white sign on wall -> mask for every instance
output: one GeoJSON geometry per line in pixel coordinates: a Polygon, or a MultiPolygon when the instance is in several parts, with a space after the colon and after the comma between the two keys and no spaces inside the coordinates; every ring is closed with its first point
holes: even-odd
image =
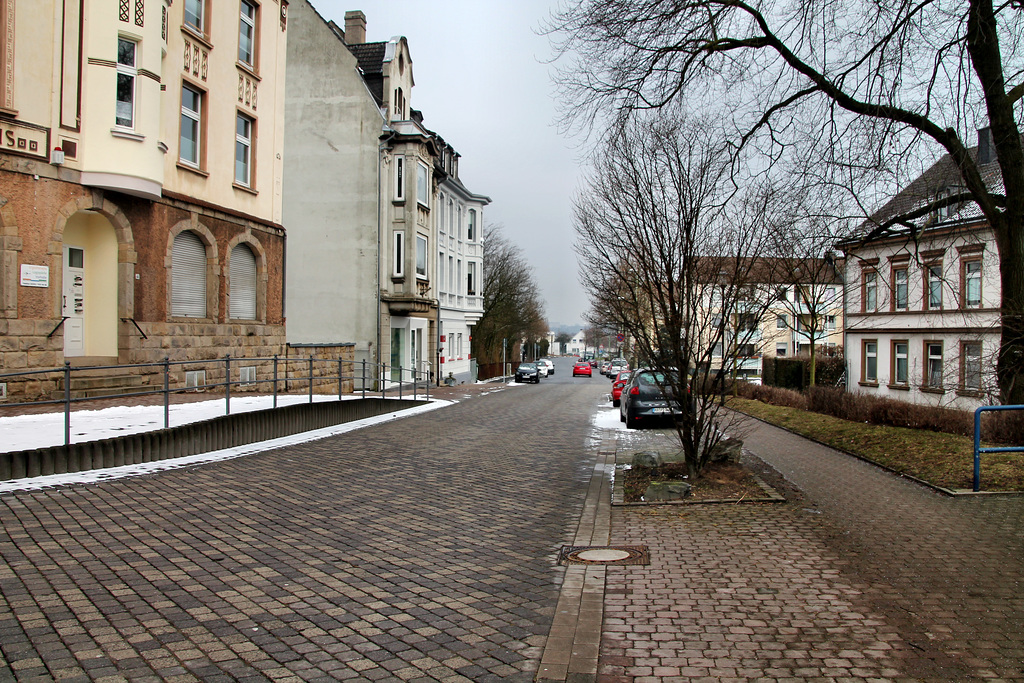
{"type": "Polygon", "coordinates": [[[21,274],[20,285],[28,287],[38,287],[47,288],[49,285],[49,268],[45,266],[21,264],[21,274]]]}

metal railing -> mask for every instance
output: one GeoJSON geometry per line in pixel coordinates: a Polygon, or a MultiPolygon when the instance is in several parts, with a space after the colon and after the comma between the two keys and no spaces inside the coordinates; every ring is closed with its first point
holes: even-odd
{"type": "Polygon", "coordinates": [[[980,454],[985,453],[1024,452],[1024,446],[996,447],[981,447],[981,413],[986,412],[1017,410],[1024,410],[1024,405],[1000,405],[998,406],[983,406],[976,409],[974,415],[974,436],[973,489],[974,493],[980,491],[980,454]]]}
{"type": "Polygon", "coordinates": [[[0,373],[0,382],[40,382],[63,388],[61,398],[0,402],[0,408],[63,404],[64,420],[64,444],[70,445],[72,405],[80,402],[163,395],[164,429],[170,426],[170,395],[223,390],[225,415],[230,415],[232,387],[244,387],[256,392],[261,385],[271,387],[274,408],[278,408],[278,393],[296,395],[291,389],[297,384],[305,387],[309,403],[313,402],[314,388],[320,389],[317,395],[325,395],[322,389],[335,386],[339,401],[345,393],[345,382],[351,382],[352,387],[348,393],[366,398],[368,394],[403,399],[411,392],[411,398],[418,401],[420,394],[429,401],[431,377],[429,371],[337,358],[284,356],[260,357],[233,357],[227,355],[215,359],[172,361],[167,357],[162,362],[72,367],[68,360],[63,367],[0,373]],[[73,379],[105,377],[96,372],[133,369],[143,371],[136,374],[149,383],[140,383],[138,390],[73,397],[73,379]],[[250,377],[234,379],[231,371],[262,366],[271,371],[271,377],[264,379],[250,377]],[[188,384],[189,372],[204,372],[202,384],[188,384]],[[223,373],[223,380],[206,382],[205,373],[209,369],[213,375],[223,373]],[[359,390],[353,388],[357,380],[361,381],[359,390]],[[396,372],[398,380],[390,379],[396,372]]]}

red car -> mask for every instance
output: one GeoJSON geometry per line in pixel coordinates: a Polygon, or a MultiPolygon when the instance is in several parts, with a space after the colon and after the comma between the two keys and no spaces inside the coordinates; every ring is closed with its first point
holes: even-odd
{"type": "Polygon", "coordinates": [[[623,389],[628,382],[630,375],[630,371],[624,371],[618,373],[613,379],[611,393],[611,398],[613,406],[618,406],[620,402],[621,396],[623,389]]]}
{"type": "Polygon", "coordinates": [[[590,364],[584,361],[582,362],[576,362],[574,365],[572,375],[573,377],[582,376],[592,377],[592,372],[590,364]]]}

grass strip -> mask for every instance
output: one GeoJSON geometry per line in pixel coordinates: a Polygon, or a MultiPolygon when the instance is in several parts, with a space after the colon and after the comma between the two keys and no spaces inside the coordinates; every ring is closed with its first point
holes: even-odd
{"type": "MultiPolygon", "coordinates": [[[[936,432],[855,422],[789,407],[772,405],[749,399],[731,398],[729,405],[737,410],[833,447],[859,456],[899,472],[947,489],[971,489],[973,485],[973,440],[967,437],[936,432]]],[[[986,491],[1024,491],[1024,453],[981,454],[981,490],[986,491]]]]}

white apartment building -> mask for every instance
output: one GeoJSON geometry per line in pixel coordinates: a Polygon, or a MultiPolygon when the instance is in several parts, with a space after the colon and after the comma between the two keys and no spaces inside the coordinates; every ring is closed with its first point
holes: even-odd
{"type": "MultiPolygon", "coordinates": [[[[904,230],[862,243],[854,236],[840,246],[846,251],[846,341],[849,391],[927,404],[970,410],[995,401],[998,395],[995,366],[1000,340],[1000,316],[1001,294],[998,250],[992,232],[973,203],[945,207],[930,214],[915,240],[904,230]]],[[[931,202],[956,188],[960,175],[947,155],[884,206],[873,218],[876,222],[931,202]]],[[[979,147],[970,149],[989,184],[999,182],[998,166],[994,161],[981,131],[979,147]]]]}
{"type": "Polygon", "coordinates": [[[440,164],[446,175],[439,185],[436,211],[437,257],[436,275],[439,306],[438,341],[439,368],[442,378],[450,378],[460,382],[476,380],[470,351],[473,328],[483,315],[483,208],[491,202],[488,197],[471,193],[459,180],[459,156],[452,147],[440,140],[440,164]]]}

